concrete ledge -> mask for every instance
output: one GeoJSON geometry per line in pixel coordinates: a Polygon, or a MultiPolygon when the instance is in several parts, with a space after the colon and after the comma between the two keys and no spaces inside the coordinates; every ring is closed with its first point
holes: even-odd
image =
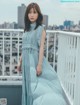
{"type": "Polygon", "coordinates": [[[5,86],[1,85],[0,86],[0,98],[6,98],[7,100],[7,105],[21,105],[22,95],[22,86],[20,85],[3,85],[5,86]]]}

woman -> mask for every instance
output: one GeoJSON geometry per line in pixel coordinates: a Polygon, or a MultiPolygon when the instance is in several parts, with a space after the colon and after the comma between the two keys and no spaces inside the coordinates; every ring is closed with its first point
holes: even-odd
{"type": "Polygon", "coordinates": [[[22,66],[22,78],[23,76],[22,83],[22,105],[67,105],[67,104],[63,96],[64,94],[59,80],[57,75],[55,71],[52,67],[47,60],[44,55],[44,45],[46,36],[46,32],[42,24],[43,18],[43,16],[40,9],[39,5],[36,3],[30,3],[27,7],[25,14],[25,27],[22,39],[22,54],[20,58],[20,59],[17,70],[20,71],[22,66]]]}

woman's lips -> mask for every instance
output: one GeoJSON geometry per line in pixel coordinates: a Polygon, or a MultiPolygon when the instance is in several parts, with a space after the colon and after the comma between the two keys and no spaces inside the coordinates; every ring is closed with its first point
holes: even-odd
{"type": "Polygon", "coordinates": [[[35,18],[30,18],[33,19],[35,18]]]}

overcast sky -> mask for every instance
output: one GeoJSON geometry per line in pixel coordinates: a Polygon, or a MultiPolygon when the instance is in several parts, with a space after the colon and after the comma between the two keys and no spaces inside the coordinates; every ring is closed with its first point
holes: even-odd
{"type": "Polygon", "coordinates": [[[70,20],[74,21],[75,24],[78,24],[78,22],[80,19],[80,2],[61,2],[61,0],[0,0],[0,24],[4,22],[4,21],[9,22],[13,22],[13,21],[17,22],[17,7],[21,5],[22,3],[26,5],[26,7],[29,3],[34,2],[38,3],[41,9],[42,13],[43,14],[48,15],[49,19],[49,25],[53,25],[54,24],[58,25],[63,24],[63,21],[66,20],[70,20]]]}

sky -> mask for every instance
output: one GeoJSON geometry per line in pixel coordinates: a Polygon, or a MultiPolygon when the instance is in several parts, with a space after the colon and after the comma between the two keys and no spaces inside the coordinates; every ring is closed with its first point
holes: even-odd
{"type": "Polygon", "coordinates": [[[68,0],[65,2],[61,2],[61,0],[0,0],[0,24],[2,24],[4,22],[17,22],[17,7],[20,6],[22,5],[20,4],[25,4],[27,6],[29,3],[34,2],[38,3],[38,4],[40,7],[41,11],[43,15],[48,15],[48,20],[49,18],[48,22],[48,25],[60,25],[64,23],[62,22],[66,20],[70,20],[74,21],[74,24],[78,24],[78,23],[80,19],[80,1],[78,2],[74,1],[76,2],[68,2],[70,0],[68,0]]]}

